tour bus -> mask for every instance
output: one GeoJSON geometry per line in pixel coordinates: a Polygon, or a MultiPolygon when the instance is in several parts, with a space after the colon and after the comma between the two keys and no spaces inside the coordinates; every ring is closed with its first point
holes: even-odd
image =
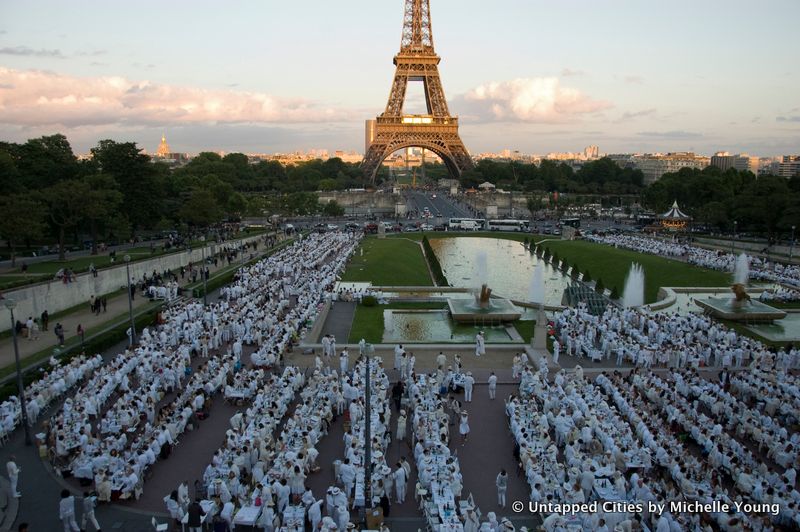
{"type": "Polygon", "coordinates": [[[491,231],[504,231],[519,232],[525,230],[526,223],[522,220],[506,219],[499,219],[495,220],[488,220],[487,229],[491,231]]]}
{"type": "Polygon", "coordinates": [[[485,225],[485,219],[465,218],[449,218],[448,230],[452,230],[467,229],[474,230],[483,229],[485,225]]]}
{"type": "Polygon", "coordinates": [[[581,222],[580,217],[564,217],[560,221],[561,226],[570,226],[576,228],[580,228],[581,222]]]}

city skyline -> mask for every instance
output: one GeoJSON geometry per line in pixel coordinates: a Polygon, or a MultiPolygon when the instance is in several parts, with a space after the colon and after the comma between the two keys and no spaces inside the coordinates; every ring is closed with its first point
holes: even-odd
{"type": "MultiPolygon", "coordinates": [[[[208,1],[182,5],[145,2],[136,6],[82,2],[66,5],[52,1],[25,3],[14,0],[0,5],[0,139],[14,141],[60,132],[68,136],[76,152],[84,152],[102,138],[133,141],[153,153],[164,131],[176,151],[281,152],[319,148],[363,151],[363,121],[383,111],[393,70],[390,60],[399,49],[403,2],[352,1],[341,11],[320,2],[266,5],[235,1],[222,10],[208,1]]],[[[596,143],[604,153],[689,151],[710,154],[720,151],[768,156],[800,152],[800,74],[789,67],[796,44],[791,23],[800,13],[800,4],[778,0],[756,8],[743,2],[677,3],[659,7],[624,1],[607,2],[602,10],[587,1],[567,5],[501,0],[489,11],[476,1],[431,0],[432,19],[442,79],[452,112],[460,116],[462,136],[472,155],[510,148],[528,153],[571,151],[596,143]]],[[[411,91],[406,111],[419,109],[421,91],[411,91]]]]}

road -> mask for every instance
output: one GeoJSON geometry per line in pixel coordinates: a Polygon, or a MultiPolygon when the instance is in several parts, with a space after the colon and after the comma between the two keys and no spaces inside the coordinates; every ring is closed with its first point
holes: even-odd
{"type": "Polygon", "coordinates": [[[435,193],[435,199],[432,192],[410,191],[405,194],[409,210],[415,210],[421,213],[426,206],[434,216],[441,215],[445,220],[454,217],[469,217],[471,216],[465,207],[452,200],[442,193],[435,193]]]}

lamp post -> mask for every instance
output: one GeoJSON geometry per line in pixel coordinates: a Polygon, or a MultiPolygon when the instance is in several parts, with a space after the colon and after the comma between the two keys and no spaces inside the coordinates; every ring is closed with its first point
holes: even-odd
{"type": "Polygon", "coordinates": [[[795,232],[796,226],[792,224],[791,229],[790,247],[789,252],[789,259],[790,263],[793,257],[793,249],[795,241],[795,232]]]}
{"type": "Polygon", "coordinates": [[[131,332],[129,342],[132,347],[136,342],[136,335],[135,324],[132,307],[132,297],[131,292],[132,288],[129,265],[131,259],[130,255],[125,254],[124,259],[126,264],[127,286],[127,291],[129,307],[129,313],[131,328],[131,332]]]}
{"type": "Polygon", "coordinates": [[[207,283],[206,268],[205,247],[205,243],[206,239],[204,235],[200,237],[201,244],[202,262],[201,269],[201,273],[203,280],[203,298],[204,306],[208,305],[207,304],[207,283]]]}
{"type": "Polygon", "coordinates": [[[735,254],[735,243],[737,236],[737,229],[738,221],[733,222],[734,226],[733,235],[731,241],[731,254],[735,254]]]}
{"type": "Polygon", "coordinates": [[[30,447],[31,443],[30,430],[28,422],[26,403],[19,357],[18,343],[14,315],[14,309],[16,305],[16,301],[12,299],[5,299],[5,306],[10,312],[14,352],[17,378],[18,392],[21,410],[21,418],[25,436],[25,445],[30,447]]]}

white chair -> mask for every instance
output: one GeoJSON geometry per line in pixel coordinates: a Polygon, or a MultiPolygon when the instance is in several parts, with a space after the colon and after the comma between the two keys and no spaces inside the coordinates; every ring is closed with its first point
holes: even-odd
{"type": "Polygon", "coordinates": [[[151,522],[153,527],[156,532],[165,532],[169,529],[169,525],[168,523],[164,523],[160,524],[158,523],[155,517],[152,517],[151,522]]]}

